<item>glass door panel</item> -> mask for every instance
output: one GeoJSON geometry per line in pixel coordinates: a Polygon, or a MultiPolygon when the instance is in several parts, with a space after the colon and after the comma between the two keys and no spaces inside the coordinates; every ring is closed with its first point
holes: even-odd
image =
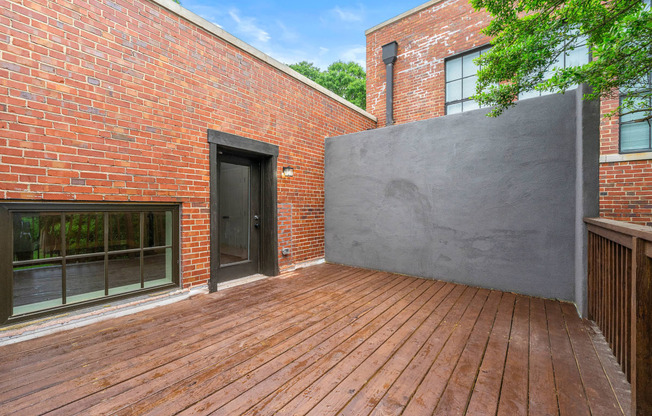
{"type": "Polygon", "coordinates": [[[249,260],[250,226],[250,166],[221,162],[220,167],[220,197],[219,201],[220,223],[219,231],[220,251],[220,264],[225,265],[249,260]]]}

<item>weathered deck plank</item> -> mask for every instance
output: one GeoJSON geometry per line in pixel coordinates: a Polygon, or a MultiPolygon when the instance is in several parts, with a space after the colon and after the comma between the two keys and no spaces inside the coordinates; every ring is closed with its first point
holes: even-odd
{"type": "Polygon", "coordinates": [[[530,358],[529,367],[529,402],[528,407],[530,415],[559,415],[557,395],[555,388],[552,360],[549,337],[548,326],[544,301],[541,299],[532,298],[530,302],[530,347],[529,354],[530,358]]]}
{"type": "Polygon", "coordinates": [[[559,411],[562,416],[566,415],[572,416],[590,415],[590,411],[574,353],[572,349],[561,311],[560,303],[547,300],[545,302],[548,319],[551,350],[552,352],[553,368],[558,394],[559,411]]]}
{"type": "Polygon", "coordinates": [[[528,377],[529,355],[528,347],[529,339],[529,298],[521,296],[517,296],[515,306],[511,332],[509,342],[498,408],[498,415],[503,416],[522,415],[527,414],[528,402],[528,377]]]}
{"type": "Polygon", "coordinates": [[[2,414],[180,414],[261,415],[285,414],[346,415],[386,414],[397,415],[595,414],[622,415],[628,412],[622,374],[612,371],[606,364],[605,352],[592,329],[576,315],[573,305],[495,291],[337,265],[320,265],[263,281],[128,316],[0,348],[0,409],[2,414]]]}
{"type": "Polygon", "coordinates": [[[508,346],[510,339],[515,300],[515,295],[506,292],[502,298],[493,328],[490,335],[484,358],[481,364],[467,410],[467,415],[490,415],[495,414],[498,406],[508,346]]]}

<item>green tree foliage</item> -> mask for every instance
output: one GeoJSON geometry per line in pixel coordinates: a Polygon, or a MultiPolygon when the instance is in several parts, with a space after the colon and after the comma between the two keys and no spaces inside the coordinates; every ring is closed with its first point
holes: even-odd
{"type": "Polygon", "coordinates": [[[289,67],[310,79],[318,83],[319,83],[319,79],[321,75],[321,70],[312,63],[305,61],[301,61],[301,62],[294,64],[289,65],[289,67]]]}
{"type": "Polygon", "coordinates": [[[622,106],[615,110],[623,114],[635,113],[643,120],[652,118],[650,103],[652,96],[649,75],[652,70],[652,13],[649,8],[650,0],[470,0],[475,9],[486,9],[492,16],[491,22],[483,32],[493,38],[491,51],[478,59],[481,68],[478,74],[477,93],[474,97],[481,105],[496,105],[490,114],[495,117],[514,104],[519,93],[532,90],[561,92],[585,82],[593,88],[592,93],[585,95],[585,99],[592,99],[614,97],[617,90],[627,93],[622,106]],[[591,51],[592,60],[585,65],[567,68],[557,68],[554,63],[563,52],[585,40],[591,51]],[[546,80],[546,72],[554,74],[546,80]]]}
{"type": "Polygon", "coordinates": [[[336,61],[329,66],[326,71],[322,71],[312,63],[303,61],[296,64],[289,65],[291,68],[361,108],[366,109],[366,74],[363,68],[358,64],[354,62],[348,62],[336,61]]]}

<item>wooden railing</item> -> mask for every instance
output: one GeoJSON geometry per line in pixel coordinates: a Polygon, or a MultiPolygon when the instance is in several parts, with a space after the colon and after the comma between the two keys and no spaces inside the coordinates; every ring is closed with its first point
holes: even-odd
{"type": "Polygon", "coordinates": [[[585,220],[588,231],[588,318],[597,323],[631,384],[632,392],[632,415],[652,415],[652,228],[618,221],[591,218],[585,220]]]}

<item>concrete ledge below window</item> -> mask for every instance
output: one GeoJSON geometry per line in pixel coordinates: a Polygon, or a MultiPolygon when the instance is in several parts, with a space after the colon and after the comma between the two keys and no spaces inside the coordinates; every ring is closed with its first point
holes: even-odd
{"type": "Polygon", "coordinates": [[[140,296],[91,306],[87,308],[46,317],[41,319],[19,323],[0,328],[0,346],[7,345],[51,334],[62,331],[80,327],[110,319],[116,318],[187,299],[196,295],[208,293],[208,287],[204,285],[183,289],[177,288],[140,296]]]}
{"type": "Polygon", "coordinates": [[[639,153],[617,154],[600,155],[600,163],[605,163],[626,162],[631,161],[652,160],[652,152],[643,152],[639,153]]]}

